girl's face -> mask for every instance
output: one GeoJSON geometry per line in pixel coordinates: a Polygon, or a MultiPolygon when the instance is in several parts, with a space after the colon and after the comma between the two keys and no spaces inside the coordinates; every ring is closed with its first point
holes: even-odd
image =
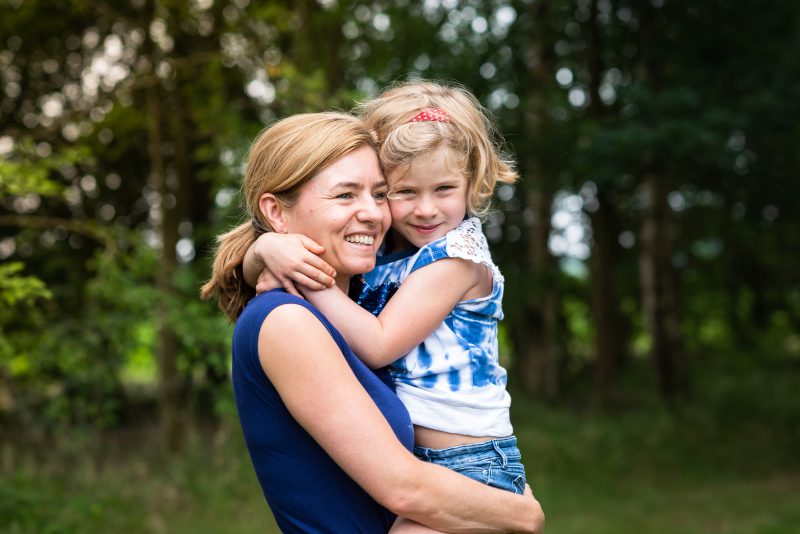
{"type": "Polygon", "coordinates": [[[378,248],[391,222],[386,196],[388,188],[378,162],[377,156],[372,148],[363,146],[337,160],[308,182],[300,192],[297,203],[286,211],[287,230],[292,233],[301,233],[313,239],[326,249],[322,257],[337,273],[337,284],[346,285],[351,275],[364,273],[373,269],[378,248]]]}
{"type": "Polygon", "coordinates": [[[389,204],[392,218],[392,228],[415,247],[421,247],[443,236],[462,222],[466,214],[467,194],[467,180],[463,173],[456,169],[452,162],[456,159],[446,146],[441,145],[434,150],[413,160],[409,166],[391,172],[388,176],[391,191],[389,204]]]}

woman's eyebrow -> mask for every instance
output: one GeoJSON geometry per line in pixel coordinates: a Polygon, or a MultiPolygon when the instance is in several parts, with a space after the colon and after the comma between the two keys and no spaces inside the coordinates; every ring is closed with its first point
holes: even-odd
{"type": "Polygon", "coordinates": [[[382,181],[371,184],[366,184],[363,182],[340,182],[333,185],[333,188],[350,189],[358,189],[367,186],[371,188],[380,187],[385,187],[388,183],[384,180],[380,180],[382,181]]]}

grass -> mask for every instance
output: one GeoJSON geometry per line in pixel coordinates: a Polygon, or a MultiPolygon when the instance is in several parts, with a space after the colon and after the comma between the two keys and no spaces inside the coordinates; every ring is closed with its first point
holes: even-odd
{"type": "Polygon", "coordinates": [[[800,509],[796,497],[800,491],[800,470],[781,467],[771,460],[783,456],[770,454],[770,443],[764,443],[759,454],[768,455],[745,463],[752,444],[732,444],[723,440],[714,442],[685,428],[667,414],[642,415],[619,418],[565,416],[561,413],[541,412],[541,425],[520,428],[522,448],[531,483],[548,516],[547,533],[729,533],[800,533],[800,509]],[[734,454],[729,448],[743,447],[734,454]],[[569,430],[565,424],[576,425],[569,430]]]}
{"type": "MultiPolygon", "coordinates": [[[[785,533],[800,532],[800,469],[794,451],[787,451],[769,426],[750,425],[733,431],[716,429],[708,414],[688,413],[677,415],[658,409],[641,409],[615,415],[547,408],[515,399],[513,416],[530,481],[548,516],[547,533],[785,533]]],[[[5,444],[0,455],[0,531],[12,533],[154,532],[245,533],[278,533],[252,470],[235,420],[228,420],[210,431],[194,432],[183,454],[169,460],[159,453],[154,429],[131,429],[105,436],[73,433],[44,448],[5,444]]]]}

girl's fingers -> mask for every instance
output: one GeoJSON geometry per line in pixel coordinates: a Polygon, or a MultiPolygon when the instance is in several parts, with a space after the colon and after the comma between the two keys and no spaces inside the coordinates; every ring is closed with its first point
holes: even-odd
{"type": "Polygon", "coordinates": [[[259,275],[255,289],[257,294],[281,287],[280,281],[268,270],[264,269],[259,275]]]}
{"type": "MultiPolygon", "coordinates": [[[[315,269],[325,276],[331,279],[336,276],[336,271],[325,261],[321,258],[315,255],[311,255],[305,258],[305,264],[315,269]]],[[[314,278],[320,280],[315,276],[311,276],[314,278]]],[[[321,282],[325,283],[322,279],[321,282]]]]}
{"type": "Polygon", "coordinates": [[[329,287],[308,276],[302,273],[292,273],[291,278],[292,282],[297,284],[305,288],[316,291],[322,290],[329,287]]]}
{"type": "Polygon", "coordinates": [[[313,265],[305,264],[303,266],[297,274],[301,274],[317,282],[325,287],[332,287],[335,282],[334,275],[331,275],[318,268],[313,265]]]}
{"type": "Polygon", "coordinates": [[[316,255],[324,253],[324,248],[313,240],[304,235],[299,235],[301,242],[306,249],[316,255]]]}
{"type": "Polygon", "coordinates": [[[298,290],[293,281],[287,278],[282,280],[282,285],[285,290],[289,293],[298,297],[303,298],[302,294],[298,290]]]}

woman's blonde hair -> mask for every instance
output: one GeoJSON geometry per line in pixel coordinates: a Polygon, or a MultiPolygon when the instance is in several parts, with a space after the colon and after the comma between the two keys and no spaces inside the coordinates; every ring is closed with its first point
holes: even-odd
{"type": "Polygon", "coordinates": [[[278,121],[261,132],[250,147],[245,175],[242,185],[242,195],[247,221],[217,238],[217,245],[211,279],[201,288],[201,297],[205,299],[215,295],[220,307],[231,320],[236,320],[256,291],[244,282],[242,267],[246,251],[261,233],[273,231],[268,220],[259,209],[259,200],[264,193],[274,193],[284,206],[291,207],[296,202],[303,185],[337,160],[356,149],[366,145],[377,151],[376,138],[359,118],[345,113],[326,112],[295,115],[278,121]]]}
{"type": "Polygon", "coordinates": [[[489,211],[493,192],[497,183],[514,183],[518,178],[513,162],[509,157],[502,155],[500,147],[501,140],[494,128],[486,111],[468,90],[460,86],[443,84],[427,81],[415,81],[401,84],[390,88],[377,97],[359,104],[356,109],[368,127],[377,133],[380,146],[379,155],[385,174],[407,167],[416,157],[429,153],[444,143],[460,161],[456,162],[468,180],[467,209],[470,215],[484,217],[489,211]],[[449,122],[428,121],[424,122],[408,122],[419,112],[429,108],[442,108],[447,114],[449,122]]]}

